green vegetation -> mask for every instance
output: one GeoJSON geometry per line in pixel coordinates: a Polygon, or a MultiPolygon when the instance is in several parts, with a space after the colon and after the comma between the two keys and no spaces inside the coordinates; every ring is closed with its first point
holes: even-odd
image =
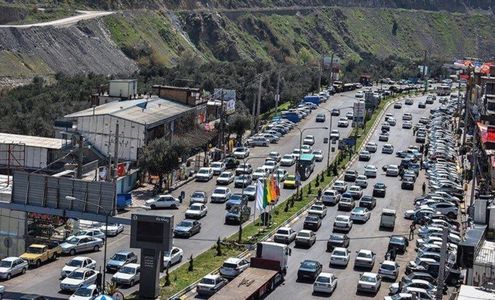
{"type": "Polygon", "coordinates": [[[17,4],[8,3],[0,1],[0,24],[29,24],[41,22],[46,22],[54,20],[71,16],[77,14],[74,10],[68,7],[64,7],[56,6],[58,7],[39,8],[34,5],[21,4],[17,4]]]}
{"type": "Polygon", "coordinates": [[[54,73],[50,68],[41,58],[23,54],[4,51],[0,51],[0,69],[2,72],[1,76],[5,76],[17,78],[29,78],[35,75],[53,75],[54,73]]]}

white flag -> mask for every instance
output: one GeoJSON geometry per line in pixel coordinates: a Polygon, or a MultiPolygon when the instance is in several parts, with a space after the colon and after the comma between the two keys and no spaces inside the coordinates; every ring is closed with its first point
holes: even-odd
{"type": "Polygon", "coordinates": [[[262,182],[258,179],[257,181],[256,192],[256,205],[257,209],[261,212],[264,211],[263,203],[264,191],[264,187],[262,182]]]}

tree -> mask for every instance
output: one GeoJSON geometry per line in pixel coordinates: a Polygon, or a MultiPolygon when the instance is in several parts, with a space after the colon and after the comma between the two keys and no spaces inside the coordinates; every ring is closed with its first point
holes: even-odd
{"type": "Polygon", "coordinates": [[[229,117],[228,123],[227,130],[230,133],[235,133],[237,137],[237,140],[240,142],[245,131],[251,127],[251,119],[248,115],[240,114],[237,113],[229,117]]]}
{"type": "Polygon", "coordinates": [[[189,259],[189,263],[188,270],[190,272],[194,271],[194,265],[193,256],[192,253],[189,259]]]}
{"type": "Polygon", "coordinates": [[[159,138],[152,141],[144,147],[142,156],[140,157],[139,164],[143,169],[151,174],[159,177],[159,185],[160,189],[164,178],[164,176],[168,174],[179,167],[180,163],[178,159],[187,156],[187,147],[181,143],[177,142],[171,142],[164,138],[159,138]]]}

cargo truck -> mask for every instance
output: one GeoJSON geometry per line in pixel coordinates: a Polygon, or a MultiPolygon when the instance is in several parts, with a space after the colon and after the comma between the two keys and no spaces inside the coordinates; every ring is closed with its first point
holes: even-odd
{"type": "Polygon", "coordinates": [[[270,242],[263,242],[257,244],[256,257],[251,258],[250,263],[250,267],[236,277],[229,283],[210,298],[213,300],[227,300],[260,299],[269,293],[274,289],[282,282],[287,271],[289,257],[291,254],[291,250],[288,245],[270,242]]]}

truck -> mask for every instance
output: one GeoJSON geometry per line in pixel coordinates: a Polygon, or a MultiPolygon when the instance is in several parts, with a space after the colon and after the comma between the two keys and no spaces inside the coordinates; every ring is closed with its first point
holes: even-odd
{"type": "Polygon", "coordinates": [[[291,255],[291,250],[287,245],[271,242],[262,242],[257,244],[256,256],[251,258],[249,267],[216,293],[209,299],[216,300],[229,300],[234,299],[238,300],[245,299],[260,299],[269,293],[284,281],[284,277],[287,272],[289,256],[291,255]]]}
{"type": "Polygon", "coordinates": [[[62,253],[62,249],[58,242],[53,241],[45,244],[32,244],[27,248],[25,253],[19,257],[23,259],[31,266],[39,267],[43,263],[53,260],[57,259],[62,253]]]}
{"type": "Polygon", "coordinates": [[[300,115],[296,112],[292,111],[287,111],[282,113],[282,118],[286,119],[294,123],[298,123],[301,119],[300,115]]]}
{"type": "Polygon", "coordinates": [[[360,82],[362,86],[370,86],[374,85],[372,83],[371,76],[368,74],[361,74],[359,81],[359,84],[360,82]]]}
{"type": "Polygon", "coordinates": [[[321,101],[321,100],[320,96],[316,95],[312,96],[310,95],[303,97],[303,102],[308,102],[312,103],[316,105],[319,105],[321,101]]]}

